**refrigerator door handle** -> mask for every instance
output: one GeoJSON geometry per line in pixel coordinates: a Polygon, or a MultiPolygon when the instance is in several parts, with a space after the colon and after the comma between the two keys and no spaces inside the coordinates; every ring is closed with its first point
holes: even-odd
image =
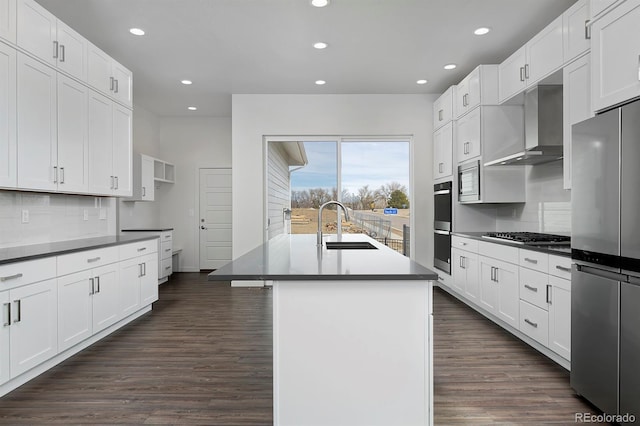
{"type": "Polygon", "coordinates": [[[585,265],[576,264],[577,271],[588,274],[598,276],[600,277],[617,281],[628,282],[630,276],[623,274],[608,271],[585,265]]]}

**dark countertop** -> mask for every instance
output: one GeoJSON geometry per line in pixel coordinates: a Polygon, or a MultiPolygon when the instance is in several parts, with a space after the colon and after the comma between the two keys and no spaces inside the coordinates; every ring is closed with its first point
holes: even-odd
{"type": "Polygon", "coordinates": [[[71,240],[38,244],[20,246],[4,248],[0,248],[0,265],[15,262],[31,260],[82,251],[118,245],[159,238],[157,236],[146,234],[132,234],[130,235],[118,235],[71,240]]]}
{"type": "Polygon", "coordinates": [[[489,239],[481,237],[487,232],[452,232],[452,235],[474,239],[481,241],[505,245],[528,250],[536,251],[559,256],[571,257],[571,248],[570,244],[564,245],[539,245],[515,243],[507,240],[501,241],[494,239],[489,239]]]}
{"type": "MultiPolygon", "coordinates": [[[[306,234],[304,235],[283,235],[276,237],[208,275],[208,280],[217,281],[244,280],[315,280],[437,280],[437,274],[382,244],[362,234],[346,234],[342,236],[342,241],[368,241],[378,249],[336,250],[328,250],[324,245],[320,247],[316,246],[316,234],[306,234]]],[[[325,235],[324,241],[337,241],[337,235],[325,235]]]]}
{"type": "Polygon", "coordinates": [[[140,228],[136,229],[122,229],[121,232],[158,232],[171,231],[175,228],[140,228]]]}

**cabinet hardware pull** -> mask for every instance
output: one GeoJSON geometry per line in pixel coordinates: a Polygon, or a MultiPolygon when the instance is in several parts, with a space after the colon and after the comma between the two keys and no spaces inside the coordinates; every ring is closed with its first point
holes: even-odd
{"type": "Polygon", "coordinates": [[[520,67],[520,81],[523,82],[525,81],[524,72],[524,67],[520,67]]]}
{"type": "Polygon", "coordinates": [[[94,257],[96,258],[91,258],[87,259],[88,264],[89,263],[92,263],[100,260],[102,258],[100,257],[94,257]]]}
{"type": "Polygon", "coordinates": [[[60,47],[60,62],[65,62],[65,46],[61,44],[60,47]]]}
{"type": "Polygon", "coordinates": [[[166,268],[165,266],[165,270],[167,270],[171,269],[171,266],[167,266],[166,268]]]}
{"type": "Polygon", "coordinates": [[[95,283],[94,278],[90,278],[89,280],[91,284],[91,292],[88,294],[91,295],[95,294],[95,283]]]}
{"type": "Polygon", "coordinates": [[[528,79],[530,78],[529,73],[529,64],[525,64],[525,68],[524,66],[525,72],[525,78],[528,79]]]}
{"type": "Polygon", "coordinates": [[[59,170],[60,170],[61,178],[59,183],[64,184],[65,182],[65,180],[64,167],[60,167],[59,170]]]}
{"type": "Polygon", "coordinates": [[[119,183],[118,176],[115,176],[115,188],[113,189],[117,189],[115,190],[119,189],[119,183]]]}
{"type": "Polygon", "coordinates": [[[169,238],[172,236],[168,235],[165,235],[165,238],[169,238]]]}
{"type": "Polygon", "coordinates": [[[53,183],[58,183],[58,168],[57,166],[53,166],[53,183]]]}
{"type": "Polygon", "coordinates": [[[146,276],[146,262],[144,262],[142,263],[143,271],[143,276],[146,276]]]}
{"type": "Polygon", "coordinates": [[[171,251],[170,247],[169,249],[165,249],[165,252],[167,252],[171,251]]]}
{"type": "Polygon", "coordinates": [[[143,185],[142,190],[142,195],[143,197],[146,196],[146,189],[143,185]]]}
{"type": "Polygon", "coordinates": [[[110,91],[113,91],[114,89],[114,81],[115,81],[114,77],[110,77],[110,91]]]}
{"type": "Polygon", "coordinates": [[[539,262],[536,259],[524,258],[525,261],[531,263],[536,264],[539,262]]]}
{"type": "Polygon", "coordinates": [[[114,189],[114,176],[110,176],[110,189],[114,189]]]}
{"type": "Polygon", "coordinates": [[[138,248],[137,250],[138,252],[142,252],[142,251],[146,250],[146,247],[141,247],[143,248],[138,248]]]}
{"type": "Polygon", "coordinates": [[[95,277],[97,290],[96,293],[100,293],[101,289],[100,288],[100,277],[95,277]]]}
{"type": "Polygon", "coordinates": [[[22,273],[18,273],[13,275],[8,276],[0,277],[0,282],[3,282],[23,277],[23,275],[22,273]]]}
{"type": "Polygon", "coordinates": [[[551,300],[552,292],[552,287],[551,285],[547,285],[546,292],[546,302],[551,305],[552,303],[552,298],[551,300]]]}
{"type": "Polygon", "coordinates": [[[438,112],[439,121],[442,121],[443,119],[443,111],[441,108],[438,112]]]}
{"type": "Polygon", "coordinates": [[[21,321],[21,300],[16,300],[13,302],[17,304],[17,319],[14,320],[13,323],[16,323],[21,321]]]}
{"type": "Polygon", "coordinates": [[[53,59],[58,59],[58,41],[53,41],[53,59]]]}
{"type": "Polygon", "coordinates": [[[138,278],[142,277],[143,276],[142,267],[142,263],[137,265],[139,266],[139,273],[138,278]]]}
{"type": "Polygon", "coordinates": [[[591,38],[591,31],[590,24],[589,26],[590,20],[588,19],[586,20],[585,21],[585,39],[590,40],[591,38]]]}
{"type": "Polygon", "coordinates": [[[7,322],[6,320],[3,324],[3,326],[10,326],[11,324],[11,303],[4,303],[4,307],[5,305],[7,308],[7,322]]]}
{"type": "Polygon", "coordinates": [[[468,244],[465,242],[460,242],[459,244],[463,246],[466,246],[468,244]]]}
{"type": "Polygon", "coordinates": [[[526,319],[524,321],[528,324],[535,328],[539,327],[538,326],[538,324],[533,322],[528,319],[524,318],[526,319]]]}
{"type": "Polygon", "coordinates": [[[115,88],[114,93],[119,93],[119,82],[116,78],[115,83],[115,88]]]}
{"type": "Polygon", "coordinates": [[[530,286],[526,284],[525,283],[524,287],[529,290],[537,293],[538,292],[538,288],[530,286]]]}
{"type": "Polygon", "coordinates": [[[443,173],[443,163],[439,163],[439,173],[443,173]]]}
{"type": "Polygon", "coordinates": [[[556,265],[555,268],[562,271],[567,272],[571,272],[571,269],[569,268],[558,265],[556,265]]]}

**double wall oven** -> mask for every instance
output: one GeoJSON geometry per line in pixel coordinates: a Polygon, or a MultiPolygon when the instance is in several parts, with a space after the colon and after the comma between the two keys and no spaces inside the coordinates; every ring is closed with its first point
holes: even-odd
{"type": "Polygon", "coordinates": [[[450,275],[451,272],[451,266],[450,262],[451,254],[452,209],[452,181],[440,183],[434,185],[434,266],[450,275]]]}

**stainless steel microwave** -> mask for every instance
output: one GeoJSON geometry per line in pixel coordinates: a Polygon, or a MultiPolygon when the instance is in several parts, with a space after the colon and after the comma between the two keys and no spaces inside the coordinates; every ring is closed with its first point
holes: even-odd
{"type": "Polygon", "coordinates": [[[477,202],[481,200],[480,195],[480,161],[479,160],[464,164],[458,166],[458,201],[462,203],[469,202],[477,202]]]}

